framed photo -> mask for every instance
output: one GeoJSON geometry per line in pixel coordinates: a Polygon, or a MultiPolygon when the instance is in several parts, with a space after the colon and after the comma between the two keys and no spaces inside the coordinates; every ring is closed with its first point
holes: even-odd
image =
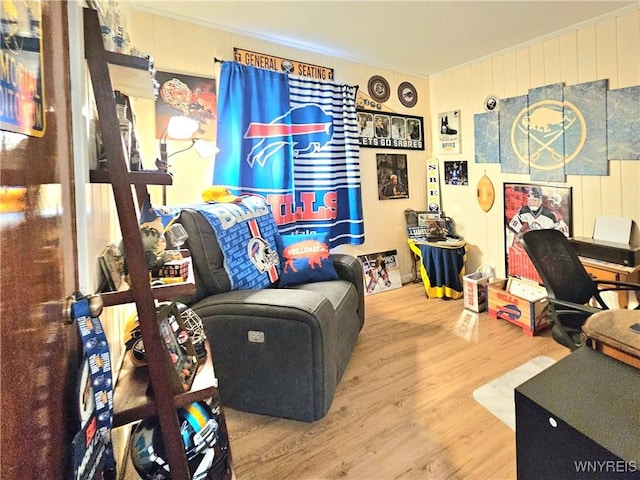
{"type": "Polygon", "coordinates": [[[99,257],[99,264],[104,278],[102,291],[118,291],[122,283],[124,275],[124,258],[121,252],[114,244],[109,244],[99,257]]]}
{"type": "Polygon", "coordinates": [[[405,154],[376,154],[378,184],[379,200],[383,200],[405,198],[409,198],[408,176],[407,157],[405,154]]]}
{"type": "Polygon", "coordinates": [[[388,290],[399,288],[402,286],[401,276],[397,256],[397,250],[388,250],[390,251],[380,252],[357,256],[362,265],[363,275],[366,295],[373,294],[388,290]]]}
{"type": "Polygon", "coordinates": [[[467,161],[444,161],[444,174],[445,184],[450,185],[468,185],[468,170],[467,161]]]}
{"type": "Polygon", "coordinates": [[[425,150],[423,126],[423,117],[400,115],[402,114],[365,110],[357,110],[357,117],[359,129],[359,145],[363,147],[418,150],[425,150]]]}
{"type": "Polygon", "coordinates": [[[542,281],[520,242],[520,236],[526,231],[536,229],[557,229],[569,238],[572,234],[572,188],[520,183],[504,183],[505,269],[507,275],[528,279],[541,283],[542,281]]]}

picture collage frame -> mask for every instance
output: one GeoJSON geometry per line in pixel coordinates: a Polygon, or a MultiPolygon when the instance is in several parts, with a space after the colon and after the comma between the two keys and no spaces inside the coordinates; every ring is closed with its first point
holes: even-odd
{"type": "Polygon", "coordinates": [[[357,109],[357,116],[359,131],[359,147],[382,148],[414,150],[425,150],[424,129],[423,117],[403,115],[396,113],[357,109]]]}

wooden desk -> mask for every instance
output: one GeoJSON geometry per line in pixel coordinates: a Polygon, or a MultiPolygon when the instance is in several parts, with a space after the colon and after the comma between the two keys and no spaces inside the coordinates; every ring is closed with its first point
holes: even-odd
{"type": "Polygon", "coordinates": [[[604,310],[589,317],[582,328],[587,337],[586,343],[594,349],[623,362],[640,369],[640,334],[636,333],[629,328],[633,324],[640,322],[640,310],[615,309],[613,310],[604,310]]]}
{"type": "MultiPolygon", "coordinates": [[[[634,267],[630,267],[581,256],[580,259],[587,272],[593,277],[599,280],[607,280],[634,283],[640,283],[640,265],[634,267]]],[[[628,306],[629,296],[629,291],[622,291],[618,293],[618,307],[625,310],[628,306]]],[[[636,297],[640,303],[640,295],[636,292],[636,297]]]]}
{"type": "Polygon", "coordinates": [[[455,243],[447,242],[422,242],[411,239],[407,239],[410,248],[419,261],[419,269],[425,288],[426,293],[428,298],[448,298],[457,299],[463,297],[462,278],[465,272],[466,250],[466,242],[460,241],[455,243]]]}

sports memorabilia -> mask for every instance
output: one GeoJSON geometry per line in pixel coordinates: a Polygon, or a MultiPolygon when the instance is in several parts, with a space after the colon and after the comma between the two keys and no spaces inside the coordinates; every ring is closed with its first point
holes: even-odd
{"type": "Polygon", "coordinates": [[[495,198],[495,193],[493,185],[491,181],[488,176],[484,175],[479,181],[477,185],[477,197],[478,203],[484,212],[488,212],[492,208],[495,198]]]}
{"type": "Polygon", "coordinates": [[[92,479],[102,475],[102,471],[109,470],[115,472],[115,464],[111,442],[111,430],[113,418],[113,387],[111,359],[107,339],[98,315],[100,310],[92,307],[93,300],[89,297],[78,295],[71,305],[71,312],[76,323],[81,341],[84,355],[77,390],[77,406],[81,430],[74,436],[72,444],[72,456],[73,478],[77,480],[92,479]]]}
{"type": "Polygon", "coordinates": [[[382,103],[386,102],[390,96],[390,87],[388,81],[383,77],[379,75],[374,75],[369,79],[368,84],[368,91],[370,96],[375,100],[382,103]]]}
{"type": "Polygon", "coordinates": [[[402,82],[398,88],[398,96],[399,100],[405,107],[410,108],[414,107],[417,103],[418,97],[417,91],[413,84],[406,82],[402,82]]]}
{"type": "MultiPolygon", "coordinates": [[[[225,436],[220,428],[220,417],[204,402],[196,402],[177,410],[179,422],[181,426],[181,433],[191,480],[198,480],[206,479],[214,464],[226,458],[228,446],[225,436]]],[[[131,457],[133,465],[140,476],[145,480],[167,480],[172,479],[167,459],[158,417],[153,416],[145,419],[135,428],[131,438],[131,457]]]]}

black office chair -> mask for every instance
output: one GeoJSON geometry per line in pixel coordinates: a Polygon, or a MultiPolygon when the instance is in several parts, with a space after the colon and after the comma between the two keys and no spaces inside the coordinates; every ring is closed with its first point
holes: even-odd
{"type": "Polygon", "coordinates": [[[604,291],[640,291],[640,284],[607,280],[601,281],[591,278],[585,269],[566,236],[557,229],[530,230],[521,235],[520,240],[542,280],[548,294],[549,302],[548,316],[552,326],[552,337],[559,343],[573,350],[583,345],[586,340],[581,328],[589,316],[609,307],[600,294],[604,291]]]}

